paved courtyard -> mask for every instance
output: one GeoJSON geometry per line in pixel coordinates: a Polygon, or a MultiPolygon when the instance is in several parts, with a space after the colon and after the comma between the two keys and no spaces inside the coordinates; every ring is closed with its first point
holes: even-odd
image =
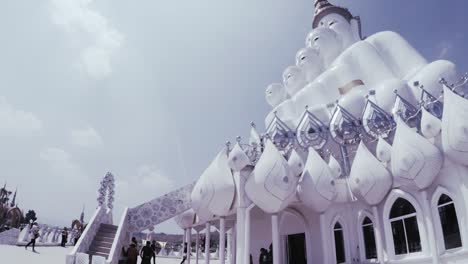
{"type": "MultiPolygon", "coordinates": [[[[37,253],[32,252],[30,248],[27,252],[23,247],[0,245],[0,264],[28,264],[32,263],[37,264],[65,264],[65,255],[70,252],[71,248],[52,247],[40,247],[36,248],[37,253]]],[[[158,258],[156,264],[176,264],[180,263],[180,259],[172,258],[158,258]]],[[[220,262],[217,260],[211,260],[210,263],[214,264],[218,264],[220,262]]],[[[206,262],[203,260],[199,260],[199,264],[203,264],[206,262]]],[[[191,263],[195,263],[193,257],[191,263]]]]}

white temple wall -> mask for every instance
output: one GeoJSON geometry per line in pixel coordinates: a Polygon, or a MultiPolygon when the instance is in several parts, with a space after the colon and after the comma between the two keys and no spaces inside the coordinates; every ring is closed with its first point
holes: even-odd
{"type": "MultiPolygon", "coordinates": [[[[435,261],[446,264],[461,263],[468,257],[468,197],[468,168],[446,159],[440,172],[433,184],[424,190],[419,190],[412,186],[401,185],[392,189],[382,202],[374,207],[359,201],[347,203],[334,203],[322,215],[299,203],[295,203],[280,213],[281,256],[285,264],[287,256],[287,235],[291,234],[306,233],[306,246],[308,263],[335,263],[335,245],[333,229],[336,222],[340,222],[343,229],[345,252],[347,263],[366,263],[362,230],[362,222],[366,216],[370,218],[374,226],[374,232],[380,233],[381,239],[381,244],[377,243],[377,251],[381,250],[386,263],[431,263],[435,261]],[[391,226],[389,219],[389,212],[395,200],[400,197],[406,199],[412,204],[416,211],[422,252],[405,255],[395,256],[391,226]],[[437,204],[442,193],[447,195],[454,201],[463,247],[446,251],[444,241],[437,204]],[[432,255],[434,248],[437,252],[436,256],[432,255]]],[[[271,214],[264,213],[259,207],[254,207],[251,212],[251,225],[250,250],[254,263],[258,262],[261,247],[268,249],[272,241],[271,214]]]]}

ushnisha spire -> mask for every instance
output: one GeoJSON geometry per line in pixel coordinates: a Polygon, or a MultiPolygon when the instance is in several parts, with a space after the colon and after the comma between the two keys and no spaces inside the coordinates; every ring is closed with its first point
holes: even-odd
{"type": "Polygon", "coordinates": [[[333,13],[340,15],[349,21],[353,18],[353,16],[348,9],[342,7],[336,6],[330,3],[326,0],[315,0],[314,6],[315,8],[314,17],[312,27],[315,28],[318,26],[320,20],[327,15],[333,13]]]}

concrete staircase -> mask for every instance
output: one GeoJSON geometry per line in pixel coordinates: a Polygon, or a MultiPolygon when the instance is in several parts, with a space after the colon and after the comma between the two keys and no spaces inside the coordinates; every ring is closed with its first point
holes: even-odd
{"type": "Polygon", "coordinates": [[[104,257],[107,259],[109,255],[118,227],[118,226],[111,225],[105,224],[100,224],[98,231],[95,237],[90,246],[88,253],[90,255],[95,255],[104,257]]]}

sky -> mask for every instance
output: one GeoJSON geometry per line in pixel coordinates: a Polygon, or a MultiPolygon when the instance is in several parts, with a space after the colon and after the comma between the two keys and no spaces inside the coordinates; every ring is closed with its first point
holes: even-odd
{"type": "MultiPolygon", "coordinates": [[[[247,136],[251,120],[255,122],[261,132],[264,128],[263,119],[270,110],[264,98],[264,91],[268,84],[280,81],[283,70],[294,63],[295,54],[304,44],[313,16],[313,0],[160,1],[150,0],[131,1],[117,0],[4,0],[0,9],[0,155],[0,183],[5,180],[11,190],[18,187],[18,203],[23,210],[35,209],[40,221],[66,226],[78,217],[84,204],[87,220],[91,216],[97,205],[96,199],[100,181],[108,170],[116,176],[115,220],[119,219],[124,206],[133,207],[193,181],[198,177],[228,140],[234,141],[237,135],[247,136]]],[[[464,0],[441,1],[433,0],[398,0],[386,1],[364,0],[330,1],[349,8],[353,14],[361,17],[363,34],[367,36],[385,30],[397,31],[429,60],[447,59],[457,63],[460,73],[468,70],[465,47],[468,39],[466,32],[468,3],[464,0]]],[[[156,231],[181,233],[172,220],[157,227],[156,231]]]]}

